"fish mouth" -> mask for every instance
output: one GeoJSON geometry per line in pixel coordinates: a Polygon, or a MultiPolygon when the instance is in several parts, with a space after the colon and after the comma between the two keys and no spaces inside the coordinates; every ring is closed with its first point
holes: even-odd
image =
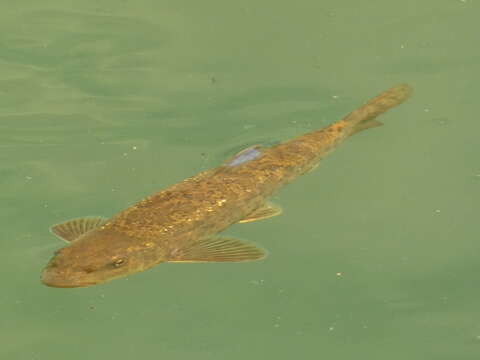
{"type": "Polygon", "coordinates": [[[89,281],[85,281],[72,279],[67,279],[56,272],[45,270],[41,277],[41,282],[45,285],[50,287],[61,288],[71,288],[86,287],[98,284],[98,282],[89,281]]]}
{"type": "Polygon", "coordinates": [[[93,282],[77,283],[79,284],[69,283],[57,283],[44,281],[42,278],[42,283],[47,286],[57,288],[75,288],[86,287],[94,285],[96,285],[97,284],[93,282]]]}

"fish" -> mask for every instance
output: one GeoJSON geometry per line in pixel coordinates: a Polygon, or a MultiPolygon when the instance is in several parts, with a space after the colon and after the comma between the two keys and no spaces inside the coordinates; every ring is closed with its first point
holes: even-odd
{"type": "Polygon", "coordinates": [[[220,234],[232,224],[256,221],[282,214],[282,208],[268,200],[276,191],[296,178],[315,169],[321,160],[347,138],[359,132],[383,125],[376,118],[383,113],[406,100],[413,91],[409,84],[399,84],[381,93],[350,113],[342,119],[322,128],[269,147],[258,145],[251,146],[223,162],[220,166],[206,170],[151,195],[132,205],[108,219],[91,216],[69,220],[51,227],[51,232],[69,244],[56,252],[43,270],[40,280],[47,286],[61,288],[74,288],[91,286],[144,271],[162,263],[208,263],[243,262],[260,260],[266,257],[267,250],[251,242],[220,234]]]}

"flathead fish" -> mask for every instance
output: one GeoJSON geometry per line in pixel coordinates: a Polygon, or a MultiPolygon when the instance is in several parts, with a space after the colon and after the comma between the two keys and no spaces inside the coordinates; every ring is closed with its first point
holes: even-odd
{"type": "Polygon", "coordinates": [[[382,125],[375,117],[408,99],[412,89],[404,83],[385,91],[342,119],[322,129],[308,133],[269,148],[254,146],[244,150],[214,169],[207,170],[147,197],[108,219],[90,217],[75,219],[53,226],[50,231],[70,244],[57,251],[42,273],[42,280],[45,285],[64,288],[90,286],[142,271],[161,263],[204,262],[239,262],[263,259],[266,253],[263,249],[249,242],[218,234],[233,224],[258,220],[281,214],[281,209],[267,200],[277,189],[316,167],[319,161],[344,140],[357,132],[382,125]]]}

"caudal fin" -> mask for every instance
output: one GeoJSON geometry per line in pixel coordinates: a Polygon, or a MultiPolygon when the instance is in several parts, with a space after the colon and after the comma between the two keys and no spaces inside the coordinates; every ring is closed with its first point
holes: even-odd
{"type": "Polygon", "coordinates": [[[383,125],[384,124],[374,119],[375,118],[390,109],[404,102],[411,94],[413,90],[408,84],[399,84],[383,92],[369,101],[359,108],[355,110],[341,120],[351,124],[352,128],[351,135],[366,129],[383,125]]]}

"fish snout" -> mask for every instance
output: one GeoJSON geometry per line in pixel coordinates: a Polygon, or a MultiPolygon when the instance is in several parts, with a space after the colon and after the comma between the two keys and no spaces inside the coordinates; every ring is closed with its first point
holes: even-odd
{"type": "Polygon", "coordinates": [[[87,281],[80,276],[71,273],[67,273],[59,269],[54,266],[47,266],[42,273],[41,279],[42,283],[50,287],[65,288],[84,287],[97,284],[91,281],[87,281]]]}

